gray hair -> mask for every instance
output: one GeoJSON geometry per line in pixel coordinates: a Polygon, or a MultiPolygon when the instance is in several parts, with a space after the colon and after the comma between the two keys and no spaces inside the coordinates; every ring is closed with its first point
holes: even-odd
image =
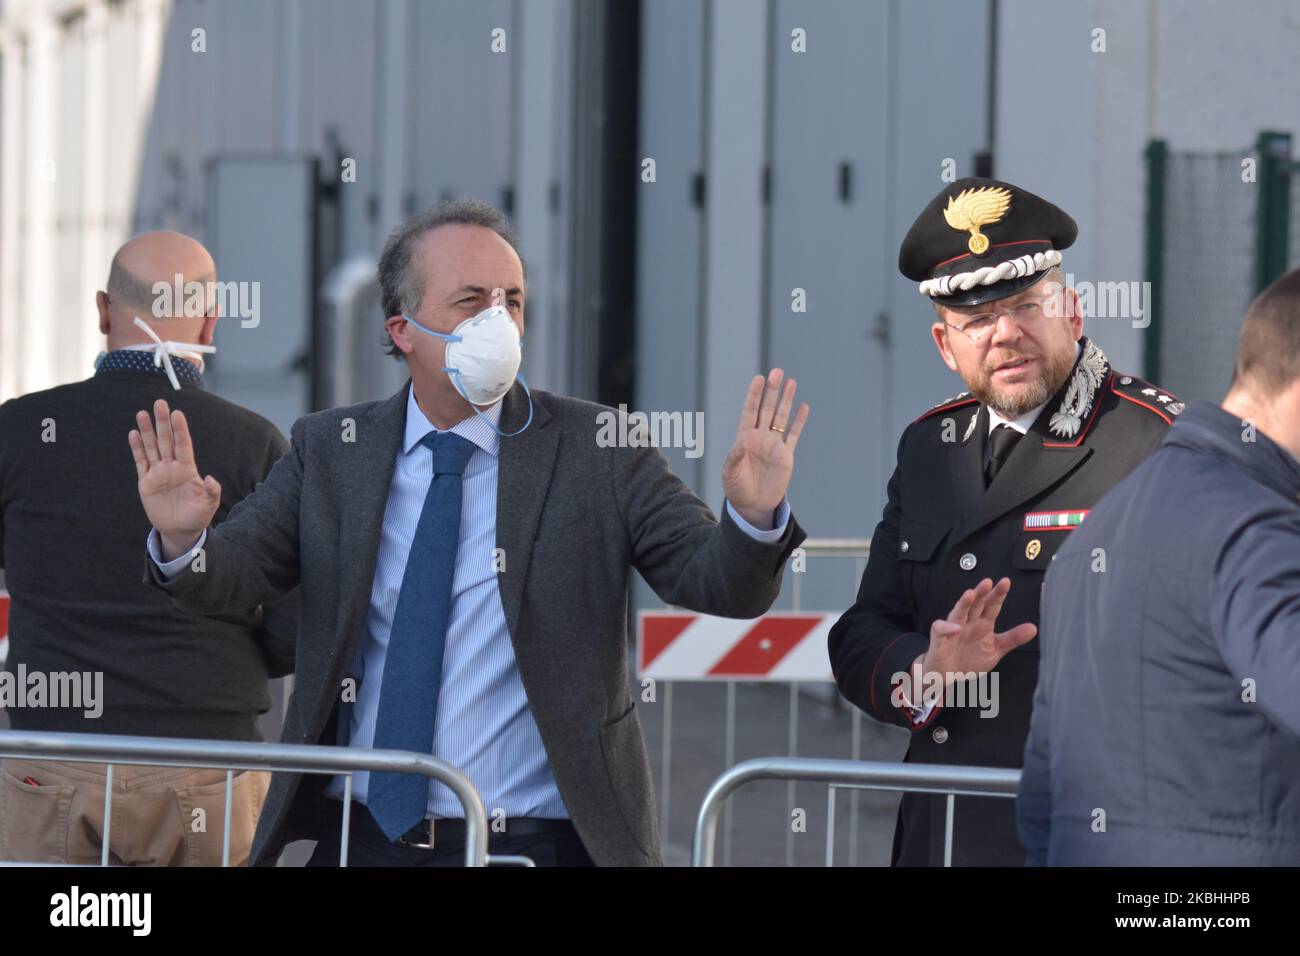
{"type": "MultiPolygon", "coordinates": [[[[378,280],[380,285],[382,310],[385,318],[400,314],[413,315],[419,310],[426,278],[414,260],[413,252],[418,241],[432,230],[449,225],[471,225],[489,229],[497,234],[519,253],[516,239],[506,216],[492,204],[478,200],[465,199],[444,201],[408,220],[391,233],[385,243],[378,265],[378,280]]],[[[400,360],[405,356],[385,334],[384,351],[400,360]]]]}

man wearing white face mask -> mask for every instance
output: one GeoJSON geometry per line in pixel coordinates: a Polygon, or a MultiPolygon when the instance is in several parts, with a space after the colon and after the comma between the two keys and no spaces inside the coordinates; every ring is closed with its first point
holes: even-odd
{"type": "MultiPolygon", "coordinates": [[[[518,380],[526,291],[525,271],[504,218],[488,204],[458,201],[423,214],[392,233],[379,263],[379,276],[391,354],[408,365],[412,380],[390,399],[312,414],[294,424],[290,450],[266,482],[219,527],[208,528],[218,483],[197,468],[186,418],[159,402],[131,436],[143,504],[156,525],[145,573],[185,608],[213,610],[272,598],[301,582],[305,616],[284,740],[289,743],[337,744],[430,753],[464,771],[495,820],[488,846],[492,854],[529,856],[538,865],[659,865],[661,858],[647,753],[628,684],[626,614],[630,571],[635,568],[667,604],[746,619],[766,612],[779,591],[785,559],[804,537],[784,500],[808,406],[794,407],[795,384],[778,370],[751,380],[722,477],[727,498],[720,521],[673,473],[655,447],[602,447],[603,406],[528,388],[518,380]],[[193,573],[188,557],[202,547],[205,573],[193,573]]],[[[446,789],[414,775],[353,773],[347,856],[352,865],[455,866],[464,860],[465,823],[460,805],[446,789]]],[[[345,780],[276,773],[254,847],[254,861],[270,864],[289,840],[316,839],[313,866],[339,863],[345,780]]]]}
{"type": "MultiPolygon", "coordinates": [[[[267,680],[291,670],[297,622],[295,596],[262,609],[253,601],[217,618],[182,610],[139,579],[138,552],[150,529],[144,512],[129,501],[136,476],[121,441],[138,407],[164,397],[184,411],[203,447],[200,462],[223,486],[214,517],[218,521],[267,474],[288,445],[272,423],[203,389],[203,354],[211,352],[217,316],[214,307],[179,315],[153,293],[155,283],[214,281],[215,265],[201,243],[174,232],[153,232],[130,239],[114,256],[105,288],[95,296],[100,330],[108,339],[93,376],[83,381],[23,396],[0,406],[0,560],[12,598],[10,671],[17,676],[77,674],[82,698],[6,707],[11,725],[18,730],[119,734],[261,741],[258,717],[271,706],[267,680]]],[[[219,864],[222,858],[225,772],[220,770],[116,766],[108,857],[113,864],[219,864]],[[203,808],[210,823],[202,833],[189,827],[189,810],[203,808]]],[[[101,861],[106,772],[104,765],[6,759],[0,765],[0,860],[89,864],[101,861]]],[[[230,860],[237,865],[246,861],[270,774],[240,771],[234,778],[230,860]]]]}

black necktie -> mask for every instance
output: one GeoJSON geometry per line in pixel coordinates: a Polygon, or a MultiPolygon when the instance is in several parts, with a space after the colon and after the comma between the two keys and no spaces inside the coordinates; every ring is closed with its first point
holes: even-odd
{"type": "Polygon", "coordinates": [[[990,454],[985,466],[985,476],[986,488],[992,483],[995,477],[1012,453],[1016,445],[1024,435],[1006,423],[995,428],[989,436],[989,444],[990,454]]]}

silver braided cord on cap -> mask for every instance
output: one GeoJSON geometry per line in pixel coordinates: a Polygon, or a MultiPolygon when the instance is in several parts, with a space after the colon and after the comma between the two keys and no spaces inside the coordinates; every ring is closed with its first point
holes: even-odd
{"type": "Polygon", "coordinates": [[[985,266],[971,272],[961,273],[924,280],[919,285],[919,291],[928,296],[947,295],[962,291],[967,291],[978,285],[986,285],[1043,271],[1059,264],[1063,260],[1058,250],[1048,250],[1018,257],[995,266],[985,266]]]}

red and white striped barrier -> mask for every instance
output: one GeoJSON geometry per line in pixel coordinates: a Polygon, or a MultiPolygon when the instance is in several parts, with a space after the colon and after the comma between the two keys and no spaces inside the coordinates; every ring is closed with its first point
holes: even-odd
{"type": "Polygon", "coordinates": [[[824,681],[833,681],[827,647],[829,629],[838,618],[839,612],[774,612],[757,619],[739,620],[679,611],[641,611],[638,616],[637,641],[637,676],[666,680],[824,681]]]}

